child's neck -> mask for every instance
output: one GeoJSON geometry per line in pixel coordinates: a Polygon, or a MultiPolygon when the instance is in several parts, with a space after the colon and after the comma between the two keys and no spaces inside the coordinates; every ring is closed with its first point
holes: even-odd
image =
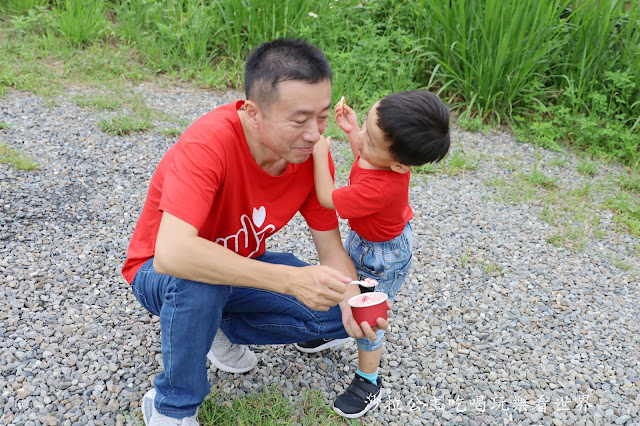
{"type": "Polygon", "coordinates": [[[374,166],[361,157],[359,157],[358,160],[358,164],[360,168],[371,170],[391,170],[390,166],[386,168],[374,166]]]}

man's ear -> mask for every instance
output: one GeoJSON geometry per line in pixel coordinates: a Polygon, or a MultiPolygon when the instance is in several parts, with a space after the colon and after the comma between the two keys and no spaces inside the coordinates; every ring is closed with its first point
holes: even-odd
{"type": "Polygon", "coordinates": [[[245,113],[246,118],[248,123],[253,127],[254,127],[260,114],[260,110],[258,106],[252,100],[246,100],[243,106],[245,113]]]}
{"type": "Polygon", "coordinates": [[[410,171],[411,170],[411,166],[407,165],[397,162],[393,162],[390,166],[391,170],[397,173],[404,174],[410,171]]]}

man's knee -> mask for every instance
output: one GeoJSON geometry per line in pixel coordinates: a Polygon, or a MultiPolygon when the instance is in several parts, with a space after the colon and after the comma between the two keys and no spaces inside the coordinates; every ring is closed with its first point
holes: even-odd
{"type": "Polygon", "coordinates": [[[215,285],[180,279],[176,279],[174,290],[181,304],[187,304],[194,315],[205,317],[216,312],[220,315],[229,297],[230,289],[229,285],[215,285]]]}

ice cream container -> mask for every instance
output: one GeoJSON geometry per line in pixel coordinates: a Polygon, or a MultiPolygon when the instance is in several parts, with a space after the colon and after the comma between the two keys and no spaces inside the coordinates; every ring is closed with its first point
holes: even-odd
{"type": "Polygon", "coordinates": [[[354,296],[349,299],[348,303],[351,307],[354,318],[359,325],[364,321],[368,322],[371,327],[375,326],[378,318],[388,319],[387,308],[387,295],[382,292],[370,292],[354,296]]]}

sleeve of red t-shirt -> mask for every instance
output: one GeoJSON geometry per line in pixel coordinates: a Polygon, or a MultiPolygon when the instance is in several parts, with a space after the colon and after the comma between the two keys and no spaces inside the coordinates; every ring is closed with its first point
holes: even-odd
{"type": "MultiPolygon", "coordinates": [[[[323,207],[317,198],[315,189],[315,185],[312,185],[312,189],[309,195],[300,209],[300,212],[305,219],[310,228],[319,231],[326,231],[338,227],[338,219],[334,210],[323,207]]],[[[329,154],[329,166],[332,179],[335,179],[335,167],[330,152],[329,154]]]]}
{"type": "Polygon", "coordinates": [[[355,184],[335,189],[332,193],[332,199],[337,212],[340,217],[344,219],[356,218],[368,216],[379,211],[385,207],[387,203],[387,197],[385,193],[384,179],[367,178],[355,184]]]}
{"type": "Polygon", "coordinates": [[[209,147],[202,143],[196,142],[188,142],[175,147],[179,150],[173,155],[167,167],[162,190],[162,196],[159,205],[159,210],[169,213],[190,224],[200,230],[208,216],[216,193],[225,175],[224,164],[219,153],[215,152],[209,147]]]}

